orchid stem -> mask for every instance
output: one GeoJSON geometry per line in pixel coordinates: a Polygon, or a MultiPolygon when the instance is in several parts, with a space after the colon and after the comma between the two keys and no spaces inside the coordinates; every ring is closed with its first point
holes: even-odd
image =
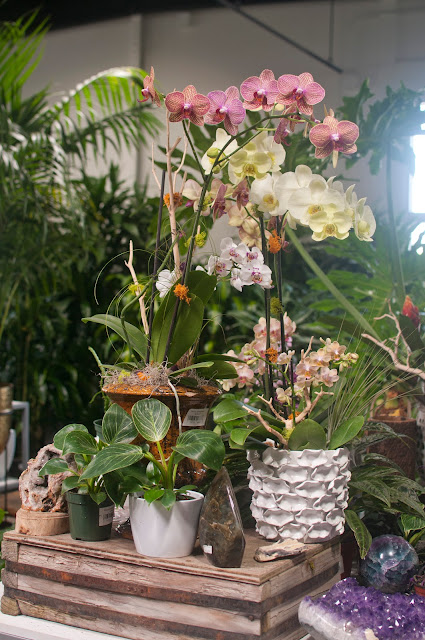
{"type": "MultiPolygon", "coordinates": [[[[158,211],[157,231],[156,238],[154,262],[152,278],[152,292],[154,292],[158,269],[158,264],[159,260],[158,256],[161,233],[162,219],[163,204],[165,185],[166,171],[163,169],[162,175],[159,206],[158,211]]],[[[154,295],[152,294],[150,303],[149,314],[149,323],[147,341],[146,363],[149,365],[151,345],[151,340],[154,310],[154,295]]]]}

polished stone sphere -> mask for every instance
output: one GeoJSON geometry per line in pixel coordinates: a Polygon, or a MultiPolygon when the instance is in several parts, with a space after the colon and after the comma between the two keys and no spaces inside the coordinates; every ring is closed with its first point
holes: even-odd
{"type": "Polygon", "coordinates": [[[418,556],[415,550],[404,538],[394,535],[383,535],[373,539],[369,550],[365,558],[360,565],[360,572],[363,582],[366,586],[371,586],[385,593],[393,593],[407,591],[410,579],[416,572],[419,565],[419,561],[418,556]]]}

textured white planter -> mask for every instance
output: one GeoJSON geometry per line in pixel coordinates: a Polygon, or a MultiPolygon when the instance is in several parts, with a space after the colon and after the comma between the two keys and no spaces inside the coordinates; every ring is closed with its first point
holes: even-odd
{"type": "Polygon", "coordinates": [[[144,499],[134,495],[129,498],[131,528],[137,552],[145,556],[166,558],[183,557],[191,554],[196,540],[199,518],[204,496],[196,491],[188,491],[187,494],[193,499],[177,501],[170,510],[165,509],[159,502],[147,503],[144,499]]]}
{"type": "Polygon", "coordinates": [[[248,471],[249,485],[254,493],[251,505],[251,511],[256,523],[257,533],[270,540],[296,539],[307,543],[315,543],[329,540],[343,532],[345,519],[343,510],[347,507],[348,493],[347,485],[351,475],[349,469],[349,454],[347,449],[290,451],[276,449],[269,447],[261,454],[256,451],[248,451],[248,458],[251,464],[248,471]]]}

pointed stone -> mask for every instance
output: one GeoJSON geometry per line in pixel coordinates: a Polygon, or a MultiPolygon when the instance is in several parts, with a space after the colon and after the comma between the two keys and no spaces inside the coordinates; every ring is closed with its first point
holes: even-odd
{"type": "Polygon", "coordinates": [[[242,562],[245,544],[242,522],[239,509],[229,475],[224,466],[216,475],[206,495],[200,517],[199,532],[200,545],[209,561],[214,565],[220,567],[240,567],[242,562]]]}
{"type": "Polygon", "coordinates": [[[258,547],[253,558],[259,562],[266,562],[297,555],[307,550],[307,545],[304,544],[296,540],[291,539],[287,539],[282,542],[260,547],[258,547]]]}

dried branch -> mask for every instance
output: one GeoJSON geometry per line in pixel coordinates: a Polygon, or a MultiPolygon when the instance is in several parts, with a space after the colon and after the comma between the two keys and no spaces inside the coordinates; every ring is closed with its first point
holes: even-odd
{"type": "Polygon", "coordinates": [[[421,380],[425,381],[425,372],[418,368],[413,367],[408,364],[401,363],[396,352],[384,343],[376,339],[369,334],[363,333],[361,336],[369,340],[382,349],[390,356],[393,363],[396,369],[404,372],[409,373],[414,376],[418,376],[421,380]]]}
{"type": "Polygon", "coordinates": [[[247,413],[256,417],[268,432],[275,436],[283,446],[287,446],[287,441],[281,433],[271,427],[262,416],[260,411],[256,411],[247,406],[243,405],[243,407],[247,412],[247,413]]]}
{"type": "MultiPolygon", "coordinates": [[[[136,295],[140,295],[141,291],[140,285],[137,278],[133,265],[133,243],[130,239],[129,254],[129,260],[124,262],[127,268],[128,268],[132,277],[133,281],[136,286],[136,295]]],[[[144,300],[145,295],[139,296],[139,302],[141,317],[145,334],[148,335],[149,333],[149,329],[144,300]]]]}

